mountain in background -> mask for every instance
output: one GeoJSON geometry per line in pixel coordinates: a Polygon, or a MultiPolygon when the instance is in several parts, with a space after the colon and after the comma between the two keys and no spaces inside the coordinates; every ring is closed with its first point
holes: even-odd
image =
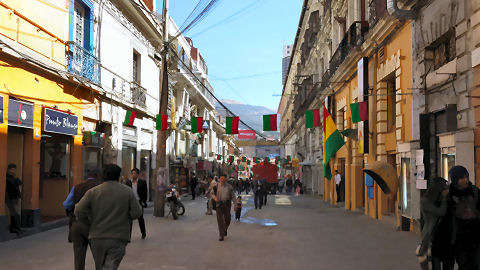
{"type": "MultiPolygon", "coordinates": [[[[270,114],[276,114],[276,111],[269,108],[263,106],[259,106],[244,104],[238,101],[225,99],[221,99],[221,102],[231,111],[243,121],[258,132],[263,132],[263,115],[270,114]]],[[[217,102],[215,106],[217,111],[222,117],[226,117],[226,110],[217,102]]],[[[272,137],[276,139],[280,139],[280,132],[265,132],[262,134],[266,137],[272,137]]],[[[238,129],[248,129],[241,122],[238,129]]],[[[280,123],[280,119],[278,116],[277,126],[279,129],[280,123]]]]}

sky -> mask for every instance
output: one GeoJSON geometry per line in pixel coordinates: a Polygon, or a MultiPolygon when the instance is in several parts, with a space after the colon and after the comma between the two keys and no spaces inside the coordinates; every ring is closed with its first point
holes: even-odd
{"type": "MultiPolygon", "coordinates": [[[[219,0],[214,9],[198,24],[183,35],[192,38],[195,47],[199,49],[208,67],[209,80],[214,89],[217,98],[235,100],[247,104],[264,106],[277,111],[280,97],[282,90],[282,82],[281,75],[283,51],[283,46],[294,42],[303,0],[219,0]],[[204,32],[204,30],[225,20],[224,22],[204,32]]],[[[179,27],[184,22],[199,0],[169,0],[169,13],[179,27]]],[[[157,9],[160,14],[163,0],[157,0],[157,9]]]]}

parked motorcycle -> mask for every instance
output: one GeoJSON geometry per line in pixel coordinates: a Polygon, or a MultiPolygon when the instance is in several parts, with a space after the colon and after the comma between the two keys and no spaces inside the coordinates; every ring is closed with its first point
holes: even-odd
{"type": "Polygon", "coordinates": [[[185,212],[185,208],[182,202],[181,202],[177,192],[174,186],[172,188],[168,189],[166,193],[166,197],[170,211],[169,209],[169,214],[171,213],[173,218],[176,220],[176,218],[177,220],[179,215],[183,215],[185,212]]]}

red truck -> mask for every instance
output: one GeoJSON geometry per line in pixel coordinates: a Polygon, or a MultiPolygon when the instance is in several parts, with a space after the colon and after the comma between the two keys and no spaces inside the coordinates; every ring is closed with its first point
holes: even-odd
{"type": "Polygon", "coordinates": [[[270,193],[275,194],[278,188],[278,168],[276,165],[269,163],[262,162],[254,165],[252,171],[253,169],[253,180],[262,180],[266,181],[266,187],[267,191],[270,191],[270,193]]]}

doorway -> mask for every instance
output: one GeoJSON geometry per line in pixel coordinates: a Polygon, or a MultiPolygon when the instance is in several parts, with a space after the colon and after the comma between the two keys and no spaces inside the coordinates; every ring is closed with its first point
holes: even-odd
{"type": "Polygon", "coordinates": [[[345,201],[345,178],[346,166],[346,162],[345,158],[340,158],[339,161],[339,172],[342,177],[342,179],[340,185],[340,201],[343,202],[345,201]]]}
{"type": "MultiPolygon", "coordinates": [[[[24,129],[10,126],[8,129],[7,140],[7,165],[12,164],[16,165],[16,176],[23,182],[23,177],[24,139],[25,138],[24,129]]],[[[23,186],[20,186],[21,198],[19,201],[18,209],[20,209],[20,216],[23,208],[23,186]]],[[[8,207],[6,207],[7,214],[10,215],[8,207]]]]}
{"type": "MultiPolygon", "coordinates": [[[[384,209],[383,214],[388,215],[395,215],[395,209],[396,211],[395,203],[397,200],[397,195],[396,193],[391,196],[385,196],[386,198],[386,204],[384,209]]],[[[396,154],[387,153],[387,161],[391,166],[392,164],[393,168],[397,169],[396,160],[396,154]]]]}

